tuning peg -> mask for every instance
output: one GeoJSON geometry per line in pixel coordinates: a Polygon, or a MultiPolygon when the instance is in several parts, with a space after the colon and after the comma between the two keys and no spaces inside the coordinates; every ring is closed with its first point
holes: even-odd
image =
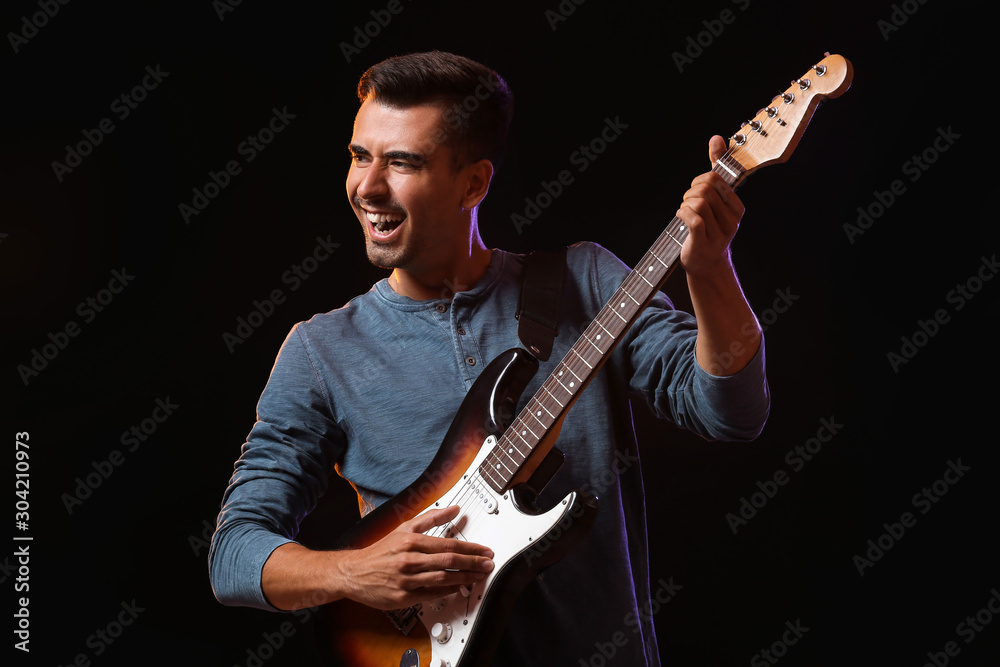
{"type": "Polygon", "coordinates": [[[775,96],[775,99],[781,98],[785,104],[790,104],[794,99],[794,94],[789,93],[785,92],[779,92],[779,94],[775,96]]]}
{"type": "Polygon", "coordinates": [[[805,90],[809,88],[812,82],[808,79],[795,79],[790,83],[799,85],[800,89],[805,90]]]}
{"type": "Polygon", "coordinates": [[[818,76],[824,76],[827,70],[827,65],[812,65],[812,69],[816,71],[818,76]]]}

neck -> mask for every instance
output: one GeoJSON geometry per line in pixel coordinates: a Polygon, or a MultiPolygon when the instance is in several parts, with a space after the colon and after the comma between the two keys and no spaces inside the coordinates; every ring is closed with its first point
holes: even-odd
{"type": "Polygon", "coordinates": [[[395,268],[389,278],[389,285],[396,293],[419,301],[441,299],[451,299],[455,293],[470,289],[485,275],[491,260],[491,253],[477,234],[465,253],[452,261],[420,271],[412,269],[395,268]]]}

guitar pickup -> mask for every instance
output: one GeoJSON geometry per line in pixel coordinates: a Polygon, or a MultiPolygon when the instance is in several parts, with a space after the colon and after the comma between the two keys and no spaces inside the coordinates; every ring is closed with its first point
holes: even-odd
{"type": "Polygon", "coordinates": [[[477,505],[484,509],[487,514],[492,514],[497,512],[497,502],[488,486],[483,482],[475,478],[470,484],[469,490],[475,495],[470,503],[465,504],[467,509],[473,505],[477,505]]]}

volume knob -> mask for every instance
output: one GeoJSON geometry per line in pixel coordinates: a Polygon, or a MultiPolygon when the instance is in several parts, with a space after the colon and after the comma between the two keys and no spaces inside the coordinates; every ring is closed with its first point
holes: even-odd
{"type": "Polygon", "coordinates": [[[452,629],[449,623],[445,623],[443,624],[439,622],[433,625],[430,630],[430,633],[433,638],[440,643],[445,643],[452,637],[452,629]]]}

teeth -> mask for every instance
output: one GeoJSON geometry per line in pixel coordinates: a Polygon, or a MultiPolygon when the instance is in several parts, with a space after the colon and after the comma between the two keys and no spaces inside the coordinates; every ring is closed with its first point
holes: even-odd
{"type": "Polygon", "coordinates": [[[367,218],[374,224],[379,224],[389,222],[401,222],[403,217],[391,217],[390,214],[379,214],[368,212],[366,211],[367,218]]]}
{"type": "Polygon", "coordinates": [[[399,224],[406,216],[398,217],[398,214],[390,214],[374,213],[366,211],[366,215],[368,219],[379,232],[384,232],[399,224]]]}

